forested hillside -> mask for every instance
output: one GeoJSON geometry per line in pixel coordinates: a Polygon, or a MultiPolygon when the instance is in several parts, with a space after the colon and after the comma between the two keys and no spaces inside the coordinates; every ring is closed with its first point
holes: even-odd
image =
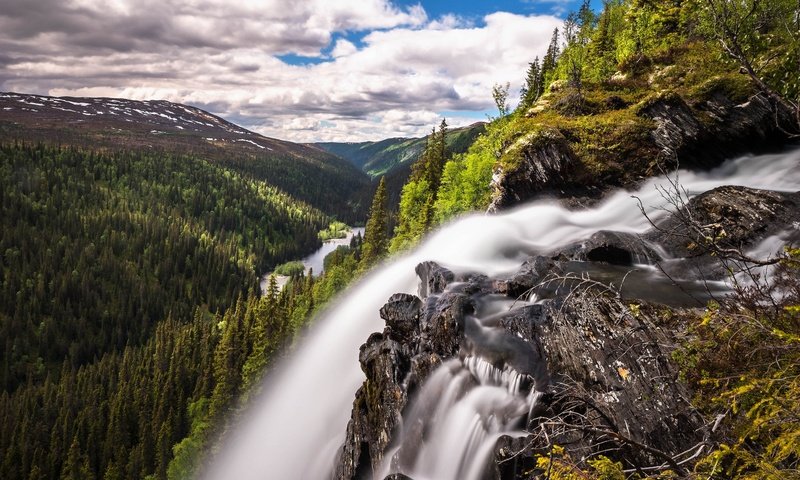
{"type": "Polygon", "coordinates": [[[171,315],[180,320],[190,316],[196,307],[222,313],[242,294],[257,286],[257,275],[318,246],[317,232],[327,224],[327,216],[265,184],[196,158],[138,153],[101,154],[68,148],[5,145],[0,151],[0,174],[3,235],[0,244],[3,276],[0,291],[0,336],[3,340],[2,388],[11,391],[27,378],[37,381],[59,367],[64,358],[75,368],[106,352],[145,343],[156,323],[171,315]]]}
{"type": "MultiPolygon", "coordinates": [[[[435,131],[431,134],[421,138],[393,138],[375,142],[345,143],[318,143],[314,145],[349,161],[373,178],[384,177],[386,182],[389,210],[394,214],[399,203],[401,191],[410,176],[412,167],[423,155],[428,145],[436,135],[435,131]]],[[[479,122],[467,127],[451,129],[446,129],[446,142],[449,153],[464,153],[485,130],[485,123],[479,122]]]]}
{"type": "Polygon", "coordinates": [[[318,232],[328,226],[330,217],[263,182],[194,156],[134,151],[103,153],[77,148],[7,143],[0,147],[0,273],[0,340],[3,346],[0,445],[3,478],[105,478],[140,478],[154,472],[163,478],[175,444],[190,432],[191,414],[210,422],[199,413],[210,402],[214,418],[223,419],[239,386],[225,384],[242,373],[214,348],[246,315],[246,330],[267,329],[260,337],[237,338],[235,348],[223,341],[221,345],[247,356],[246,345],[260,341],[262,349],[248,375],[258,376],[269,357],[265,341],[276,351],[306,319],[307,306],[294,323],[263,305],[276,305],[276,290],[265,301],[257,298],[258,276],[283,261],[300,257],[319,245],[318,232]],[[261,327],[252,327],[256,310],[261,327]],[[189,409],[189,401],[202,401],[189,409]]]}
{"type": "Polygon", "coordinates": [[[317,148],[261,136],[198,108],[164,101],[138,101],[123,99],[71,97],[53,97],[0,92],[0,140],[13,141],[21,139],[31,142],[42,142],[57,146],[72,145],[82,148],[106,151],[138,151],[163,152],[180,155],[190,154],[216,163],[270,184],[332,216],[348,222],[361,222],[368,206],[371,185],[368,177],[348,162],[317,148]]]}
{"type": "MultiPolygon", "coordinates": [[[[421,138],[392,138],[374,142],[363,142],[345,143],[327,142],[317,143],[313,145],[349,161],[373,178],[385,175],[394,170],[404,166],[408,167],[420,158],[431,135],[421,138]]],[[[447,144],[450,151],[457,153],[463,153],[484,130],[486,126],[482,121],[466,127],[452,129],[447,132],[447,144]]]]}

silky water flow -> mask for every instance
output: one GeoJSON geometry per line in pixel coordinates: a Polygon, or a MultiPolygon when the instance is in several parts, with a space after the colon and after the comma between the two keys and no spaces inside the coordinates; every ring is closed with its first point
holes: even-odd
{"type": "MultiPolygon", "coordinates": [[[[355,393],[364,380],[358,361],[359,347],[371,333],[384,329],[378,311],[394,292],[416,293],[418,284],[414,269],[419,262],[433,260],[456,272],[480,272],[490,276],[513,272],[529,255],[544,254],[562,246],[585,239],[600,230],[640,233],[651,227],[631,195],[639,197],[652,220],[663,217],[665,202],[656,186],[670,187],[667,177],[650,178],[636,192],[618,191],[594,208],[572,212],[553,202],[537,201],[502,214],[465,216],[439,229],[413,251],[378,268],[350,288],[317,321],[299,348],[267,378],[262,394],[241,417],[236,428],[209,469],[208,480],[328,479],[349,420],[355,393]]],[[[495,441],[502,434],[513,434],[521,419],[534,409],[539,395],[534,385],[509,366],[500,370],[477,354],[446,361],[427,380],[409,406],[403,424],[426,422],[426,443],[404,450],[405,433],[402,427],[376,478],[399,470],[417,480],[479,479],[495,441]]],[[[740,185],[780,191],[800,190],[800,149],[783,153],[736,158],[709,172],[680,171],[673,175],[690,196],[723,185],[740,185]]],[[[466,326],[478,335],[492,335],[494,330],[473,317],[466,326]]],[[[780,242],[772,238],[768,248],[776,248],[780,242]]]]}

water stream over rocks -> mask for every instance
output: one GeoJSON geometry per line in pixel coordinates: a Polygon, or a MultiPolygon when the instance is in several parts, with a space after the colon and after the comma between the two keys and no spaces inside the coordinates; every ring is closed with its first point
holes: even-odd
{"type": "MultiPolygon", "coordinates": [[[[325,479],[331,476],[345,436],[356,435],[348,427],[355,394],[366,378],[359,365],[359,347],[369,338],[361,353],[362,365],[384,361],[387,355],[417,363],[423,350],[403,342],[402,324],[381,334],[370,334],[385,329],[378,311],[395,293],[419,294],[424,304],[407,296],[397,301],[421,309],[426,319],[435,314],[436,303],[425,299],[454,294],[464,286],[450,281],[443,292],[432,292],[430,279],[419,280],[414,269],[421,262],[434,261],[458,275],[476,271],[491,278],[512,276],[525,260],[577,245],[575,271],[581,270],[580,245],[602,230],[637,236],[651,228],[630,195],[638,195],[651,218],[658,221],[667,215],[656,185],[667,185],[665,178],[653,178],[635,192],[619,191],[591,209],[573,212],[553,203],[538,201],[495,216],[473,215],[456,220],[433,233],[415,250],[380,267],[354,285],[320,317],[305,341],[268,381],[263,396],[252,407],[210,470],[209,479],[325,479]]],[[[408,475],[415,480],[484,479],[487,459],[501,435],[520,433],[535,410],[549,378],[536,349],[524,348],[522,336],[495,327],[509,306],[509,299],[486,295],[486,301],[463,320],[464,341],[456,355],[433,363],[424,383],[416,387],[402,418],[393,419],[395,437],[375,440],[388,447],[382,459],[371,455],[372,471],[358,473],[378,479],[393,473],[408,475]]],[[[692,196],[722,185],[741,185],[778,191],[795,192],[800,188],[800,149],[778,154],[741,157],[708,172],[679,172],[679,182],[692,196]]],[[[650,267],[640,265],[633,296],[640,295],[657,276],[650,267]]],[[[664,261],[667,253],[646,241],[642,257],[628,259],[632,264],[644,263],[647,255],[656,254],[664,261]]],[[[616,271],[612,263],[591,274],[620,280],[631,268],[616,271]]],[[[753,250],[778,247],[787,234],[775,234],[753,250]]],[[[531,308],[539,298],[529,296],[513,303],[515,307],[531,308]]],[[[524,266],[533,272],[538,265],[532,260],[524,266]]],[[[620,252],[605,250],[600,253],[612,257],[620,252]]],[[[362,444],[360,456],[370,447],[362,444]]],[[[554,327],[542,330],[552,334],[554,327]]],[[[400,384],[409,380],[395,379],[400,384]]]]}

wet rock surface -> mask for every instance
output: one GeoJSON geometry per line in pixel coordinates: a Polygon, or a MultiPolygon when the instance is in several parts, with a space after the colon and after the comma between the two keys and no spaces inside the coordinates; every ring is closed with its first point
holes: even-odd
{"type": "MultiPolygon", "coordinates": [[[[613,298],[588,291],[575,294],[567,301],[533,305],[522,304],[515,308],[489,316],[480,326],[473,314],[487,298],[498,295],[498,282],[492,283],[476,276],[470,281],[446,273],[440,266],[429,263],[420,271],[437,272],[471,294],[449,291],[446,284],[440,284],[423,300],[411,295],[394,295],[380,312],[388,324],[383,332],[373,334],[361,349],[360,362],[367,378],[356,396],[344,446],[340,452],[335,478],[374,478],[415,393],[444,360],[476,354],[492,365],[504,365],[521,373],[535,390],[549,395],[539,410],[543,415],[556,418],[572,397],[584,397],[586,405],[603,412],[602,427],[622,432],[631,438],[670,451],[696,440],[700,419],[691,414],[685,401],[689,394],[677,381],[677,372],[669,356],[676,341],[673,333],[658,326],[658,320],[613,298]],[[414,328],[410,328],[411,319],[418,320],[414,328]]],[[[530,451],[537,441],[508,438],[498,444],[496,462],[489,462],[485,478],[517,478],[525,461],[503,462],[503,455],[518,454],[525,444],[530,451]]],[[[582,435],[586,438],[560,437],[579,458],[596,450],[598,441],[590,435],[582,435]]],[[[421,424],[406,425],[405,438],[418,439],[409,443],[424,444],[425,430],[421,424]]],[[[646,463],[654,460],[637,452],[622,452],[628,455],[628,461],[646,463]]],[[[394,461],[403,463],[402,448],[394,461]]],[[[530,271],[530,263],[520,271],[530,271]]]]}
{"type": "Polygon", "coordinates": [[[520,166],[512,170],[498,170],[491,183],[493,200],[489,211],[497,211],[518,204],[542,194],[552,193],[556,194],[566,187],[572,171],[579,166],[580,162],[567,141],[560,133],[553,132],[545,139],[539,139],[521,147],[522,151],[520,166]]]}
{"type": "Polygon", "coordinates": [[[678,166],[682,168],[707,169],[717,166],[725,160],[739,155],[772,149],[786,143],[789,138],[779,125],[791,125],[791,112],[779,106],[775,106],[762,94],[754,95],[742,103],[737,103],[721,92],[713,92],[706,98],[689,103],[676,93],[667,93],[647,101],[637,108],[637,115],[653,123],[648,140],[641,141],[643,150],[633,155],[647,157],[630,159],[631,163],[625,166],[630,172],[618,172],[599,183],[588,173],[565,136],[557,131],[547,133],[546,138],[511,147],[521,149],[520,164],[510,169],[498,169],[492,181],[492,199],[488,211],[495,212],[509,208],[529,200],[546,196],[561,198],[565,204],[576,207],[593,203],[603,196],[610,185],[629,187],[646,177],[659,174],[661,167],[668,170],[678,166]]]}
{"type": "Polygon", "coordinates": [[[690,106],[677,94],[667,94],[650,102],[638,111],[640,116],[654,120],[656,126],[651,135],[660,149],[662,158],[672,167],[676,161],[683,167],[713,167],[728,158],[768,146],[779,145],[786,141],[786,136],[778,127],[776,118],[788,120],[789,112],[781,110],[777,112],[771,103],[761,94],[755,95],[743,103],[737,104],[720,92],[690,106]]]}
{"type": "Polygon", "coordinates": [[[585,261],[602,262],[617,265],[630,266],[636,264],[653,264],[660,260],[660,256],[653,247],[649,245],[637,235],[625,232],[599,231],[584,241],[569,246],[559,251],[557,258],[578,261],[585,261]]]}
{"type": "Polygon", "coordinates": [[[656,228],[646,234],[645,238],[662,246],[672,256],[682,260],[678,262],[665,262],[664,266],[671,274],[680,277],[690,277],[701,272],[704,277],[710,280],[717,280],[725,277],[728,273],[709,244],[714,243],[718,248],[726,251],[746,253],[766,237],[788,231],[789,235],[800,236],[800,229],[796,228],[800,220],[800,192],[784,193],[734,186],[723,186],[704,193],[692,199],[680,210],[657,224],[656,228]]]}
{"type": "MultiPolygon", "coordinates": [[[[700,444],[711,433],[688,401],[692,394],[680,380],[672,355],[682,340],[683,326],[675,323],[670,309],[652,303],[624,298],[607,289],[598,289],[587,283],[574,285],[539,304],[526,303],[527,295],[551,275],[563,275],[571,261],[597,265],[662,260],[654,245],[673,255],[701,259],[680,234],[682,225],[677,215],[662,221],[657,228],[640,238],[617,232],[600,232],[585,241],[524,262],[515,274],[493,279],[480,275],[457,275],[435,262],[424,262],[415,269],[420,279],[420,296],[395,294],[379,312],[386,323],[385,331],[371,335],[361,349],[360,360],[366,379],[355,399],[345,442],[339,454],[334,477],[340,479],[376,479],[383,461],[399,467],[390,471],[410,473],[408,469],[430,432],[424,423],[408,421],[409,409],[433,410],[434,406],[414,406],[414,398],[439,367],[455,368],[478,357],[487,366],[520,374],[522,392],[542,394],[521,425],[528,434],[499,437],[481,478],[518,479],[535,467],[535,455],[545,452],[549,444],[563,444],[573,459],[588,458],[600,451],[630,468],[664,464],[668,457],[700,444]],[[403,444],[396,445],[398,431],[403,430],[403,444]]],[[[723,186],[688,202],[694,219],[726,231],[723,239],[738,247],[753,245],[764,237],[795,226],[800,220],[800,193],[787,194],[723,186]]],[[[409,478],[397,472],[385,478],[400,479],[409,478]]]]}

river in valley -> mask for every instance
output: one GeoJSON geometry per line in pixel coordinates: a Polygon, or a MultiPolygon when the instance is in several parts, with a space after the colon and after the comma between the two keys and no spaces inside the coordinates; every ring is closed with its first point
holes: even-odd
{"type": "MultiPolygon", "coordinates": [[[[323,263],[326,256],[340,246],[349,245],[352,238],[357,235],[364,236],[365,227],[353,227],[345,238],[333,239],[325,241],[319,249],[301,260],[305,268],[306,274],[311,268],[314,275],[319,275],[323,270],[323,263]]],[[[268,284],[270,273],[266,273],[260,280],[260,289],[263,294],[266,290],[268,284]]],[[[282,288],[289,280],[289,276],[275,275],[279,288],[282,288]]]]}

